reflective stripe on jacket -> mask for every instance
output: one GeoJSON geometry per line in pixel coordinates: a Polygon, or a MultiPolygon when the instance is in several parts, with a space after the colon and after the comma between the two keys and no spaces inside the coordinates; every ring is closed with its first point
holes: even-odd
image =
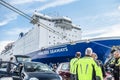
{"type": "Polygon", "coordinates": [[[77,61],[80,59],[78,58],[73,58],[72,60],[71,58],[70,65],[70,73],[72,74],[76,74],[76,67],[77,61]]]}

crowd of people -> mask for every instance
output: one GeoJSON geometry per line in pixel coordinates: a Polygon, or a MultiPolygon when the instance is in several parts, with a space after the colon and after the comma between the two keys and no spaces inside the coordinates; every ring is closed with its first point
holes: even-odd
{"type": "MultiPolygon", "coordinates": [[[[81,52],[76,52],[75,57],[76,58],[71,59],[70,64],[70,68],[71,78],[69,79],[74,80],[103,80],[106,76],[106,71],[104,65],[103,63],[102,65],[102,61],[98,60],[98,57],[96,53],[95,54],[91,48],[87,48],[85,51],[85,56],[81,58],[81,52]]],[[[112,68],[113,72],[113,74],[114,80],[120,80],[120,50],[116,50],[115,52],[114,50],[113,57],[114,59],[110,62],[109,67],[112,68]]]]}
{"type": "MultiPolygon", "coordinates": [[[[81,52],[76,52],[75,57],[70,60],[70,71],[71,77],[70,75],[70,80],[103,80],[106,76],[106,70],[104,64],[103,65],[102,61],[98,60],[98,57],[96,53],[94,52],[93,52],[92,48],[87,48],[85,51],[85,56],[83,57],[81,57],[81,52]]],[[[120,50],[115,50],[113,53],[113,59],[110,61],[109,66],[111,69],[112,67],[112,73],[114,80],[120,80],[120,50]]],[[[50,63],[49,67],[50,66],[52,67],[55,72],[59,64],[54,64],[50,63]]],[[[7,71],[10,72],[12,66],[10,66],[7,71]]],[[[11,56],[10,61],[11,63],[13,59],[13,58],[11,56]]]]}

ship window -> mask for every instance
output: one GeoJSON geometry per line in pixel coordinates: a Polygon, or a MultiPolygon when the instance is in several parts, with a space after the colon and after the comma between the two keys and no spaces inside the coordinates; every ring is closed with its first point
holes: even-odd
{"type": "Polygon", "coordinates": [[[62,19],[61,18],[60,23],[62,23],[62,19]]]}
{"type": "Polygon", "coordinates": [[[51,20],[51,22],[54,22],[54,20],[51,20]]]}
{"type": "Polygon", "coordinates": [[[53,21],[49,19],[48,19],[48,21],[53,21]]]}
{"type": "Polygon", "coordinates": [[[61,44],[61,42],[57,42],[57,44],[61,44]]]}
{"type": "Polygon", "coordinates": [[[78,32],[76,31],[74,30],[74,32],[78,32]]]}

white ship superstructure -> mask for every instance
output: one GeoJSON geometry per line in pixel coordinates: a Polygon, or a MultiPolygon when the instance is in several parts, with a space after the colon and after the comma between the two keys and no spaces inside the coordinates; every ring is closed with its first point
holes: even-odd
{"type": "MultiPolygon", "coordinates": [[[[78,26],[73,25],[71,19],[67,17],[51,17],[43,14],[37,13],[36,13],[32,16],[35,18],[37,18],[38,22],[34,24],[36,26],[34,27],[26,33],[19,38],[18,40],[14,42],[12,49],[12,54],[22,54],[22,55],[30,53],[41,49],[56,45],[59,45],[63,43],[70,42],[78,40],[82,39],[81,38],[81,28],[78,26]],[[46,29],[47,28],[49,29],[46,29]]],[[[11,55],[11,52],[10,53],[11,55]]]]}

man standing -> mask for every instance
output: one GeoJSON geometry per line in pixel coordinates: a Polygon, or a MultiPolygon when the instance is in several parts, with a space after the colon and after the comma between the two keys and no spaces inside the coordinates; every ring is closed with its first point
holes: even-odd
{"type": "Polygon", "coordinates": [[[76,69],[77,73],[76,72],[77,76],[77,79],[80,80],[104,80],[100,78],[101,75],[97,72],[98,68],[97,70],[98,66],[97,65],[91,56],[92,54],[93,53],[91,48],[87,48],[85,52],[85,57],[84,57],[80,59],[79,60],[77,64],[77,71],[76,69]]]}
{"type": "Polygon", "coordinates": [[[12,60],[13,62],[13,57],[10,57],[10,59],[7,65],[7,72],[10,73],[10,72],[13,67],[11,64],[12,60]]]}
{"type": "Polygon", "coordinates": [[[80,58],[81,56],[81,52],[76,52],[75,57],[76,58],[71,59],[70,64],[70,70],[71,76],[71,80],[76,80],[76,66],[77,62],[80,58]]]}
{"type": "Polygon", "coordinates": [[[115,58],[111,61],[110,66],[112,69],[113,67],[113,72],[114,80],[120,80],[120,50],[118,50],[113,53],[114,57],[115,58]]]}
{"type": "Polygon", "coordinates": [[[98,57],[96,53],[92,53],[92,56],[91,56],[94,60],[96,63],[98,67],[97,70],[98,68],[97,72],[101,75],[100,78],[103,79],[103,77],[107,76],[105,74],[105,70],[103,65],[101,61],[96,59],[98,58],[98,57]]]}

